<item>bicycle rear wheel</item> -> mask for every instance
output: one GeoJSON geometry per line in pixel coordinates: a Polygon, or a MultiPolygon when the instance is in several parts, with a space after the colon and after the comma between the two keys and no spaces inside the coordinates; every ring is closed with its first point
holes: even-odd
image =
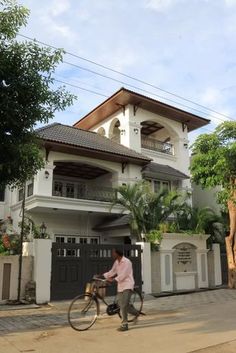
{"type": "Polygon", "coordinates": [[[92,295],[88,294],[82,294],[73,299],[73,300],[70,305],[68,311],[68,321],[70,325],[74,330],[79,331],[84,331],[89,329],[95,322],[97,318],[99,310],[98,307],[98,302],[94,299],[92,295]]]}
{"type": "Polygon", "coordinates": [[[132,322],[139,316],[142,311],[143,305],[143,297],[141,293],[136,289],[134,289],[131,296],[130,301],[128,313],[128,322],[132,322]]]}

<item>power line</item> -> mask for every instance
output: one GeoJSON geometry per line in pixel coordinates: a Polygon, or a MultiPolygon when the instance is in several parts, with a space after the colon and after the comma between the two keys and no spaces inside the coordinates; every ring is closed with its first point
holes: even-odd
{"type": "MultiPolygon", "coordinates": [[[[231,120],[235,120],[227,115],[205,106],[187,98],[182,97],[182,96],[169,91],[161,88],[160,87],[153,84],[147,82],[138,78],[119,71],[105,65],[96,62],[78,55],[71,52],[65,51],[65,53],[71,56],[84,61],[112,72],[123,76],[132,80],[134,80],[140,83],[148,86],[161,91],[167,94],[174,96],[179,99],[186,101],[190,103],[198,106],[204,109],[212,112],[231,120]]],[[[50,47],[54,49],[58,49],[58,48],[54,46],[38,40],[22,34],[18,33],[18,36],[20,36],[29,40],[38,42],[39,43],[46,46],[50,47]]],[[[194,109],[195,111],[194,107],[189,109],[194,109]]],[[[68,65],[68,62],[64,62],[67,63],[68,65]]],[[[182,103],[177,103],[180,104],[182,103]]]]}
{"type": "Polygon", "coordinates": [[[53,78],[54,81],[60,83],[76,88],[77,88],[84,91],[98,95],[103,97],[107,98],[110,97],[106,95],[92,90],[84,88],[85,87],[81,87],[67,82],[53,78]]]}
{"type": "MultiPolygon", "coordinates": [[[[99,76],[113,81],[130,87],[137,90],[144,92],[165,100],[172,103],[179,105],[186,108],[202,114],[207,115],[208,113],[195,108],[189,106],[182,103],[163,96],[159,95],[155,93],[144,89],[134,85],[128,83],[111,77],[95,71],[76,64],[65,61],[62,62],[69,65],[80,69],[91,73],[99,76]]],[[[225,120],[219,117],[211,115],[213,117],[218,120],[223,122],[225,120]]]]}

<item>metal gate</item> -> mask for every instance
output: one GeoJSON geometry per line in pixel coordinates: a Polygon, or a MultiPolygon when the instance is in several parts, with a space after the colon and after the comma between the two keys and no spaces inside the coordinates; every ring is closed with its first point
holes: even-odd
{"type": "MultiPolygon", "coordinates": [[[[57,300],[70,299],[79,294],[83,293],[85,288],[85,284],[90,281],[93,275],[97,274],[101,274],[107,271],[112,267],[113,261],[111,257],[111,252],[115,245],[69,244],[61,243],[52,243],[52,263],[51,286],[51,300],[57,300]]],[[[123,245],[124,255],[132,261],[134,274],[135,282],[141,289],[142,284],[141,267],[141,245],[123,245]]],[[[110,287],[108,294],[112,296],[115,292],[115,288],[110,287]]]]}
{"type": "Polygon", "coordinates": [[[227,258],[227,254],[225,253],[221,253],[221,262],[222,278],[222,283],[223,285],[227,285],[228,283],[228,269],[227,258]]]}

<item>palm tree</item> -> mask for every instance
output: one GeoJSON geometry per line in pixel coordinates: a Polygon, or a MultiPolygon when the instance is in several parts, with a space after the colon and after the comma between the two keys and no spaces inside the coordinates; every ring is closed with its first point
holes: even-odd
{"type": "Polygon", "coordinates": [[[130,227],[134,234],[142,241],[150,231],[158,229],[159,224],[167,220],[167,219],[173,212],[179,208],[178,200],[181,195],[176,192],[170,192],[167,190],[163,190],[158,193],[151,192],[150,185],[148,182],[143,181],[138,183],[120,186],[117,190],[117,196],[112,206],[119,204],[123,207],[123,212],[128,211],[130,215],[130,227]]]}

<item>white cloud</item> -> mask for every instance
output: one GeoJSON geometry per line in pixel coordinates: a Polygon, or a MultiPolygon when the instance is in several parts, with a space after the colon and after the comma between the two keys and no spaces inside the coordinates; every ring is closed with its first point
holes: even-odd
{"type": "Polygon", "coordinates": [[[60,16],[61,15],[68,11],[70,9],[71,5],[69,0],[54,0],[51,6],[50,7],[50,14],[54,17],[60,16]]]}
{"type": "Polygon", "coordinates": [[[146,6],[147,8],[155,10],[159,12],[164,12],[169,9],[172,5],[174,5],[179,1],[177,0],[148,0],[146,4],[146,6]]]}
{"type": "Polygon", "coordinates": [[[224,0],[225,4],[229,7],[236,6],[236,0],[224,0]]]}
{"type": "Polygon", "coordinates": [[[222,95],[218,89],[211,87],[209,87],[205,89],[205,91],[202,96],[202,102],[207,105],[213,106],[217,104],[219,104],[219,102],[222,102],[222,95]]]}

